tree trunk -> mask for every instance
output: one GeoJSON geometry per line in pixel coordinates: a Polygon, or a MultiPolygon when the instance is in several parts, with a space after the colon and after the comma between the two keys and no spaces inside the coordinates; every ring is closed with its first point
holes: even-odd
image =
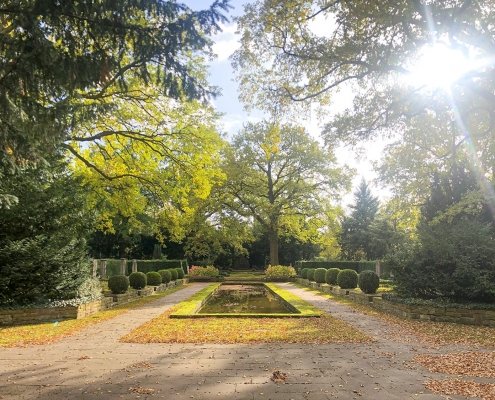
{"type": "Polygon", "coordinates": [[[270,265],[279,265],[279,240],[277,232],[269,232],[268,237],[269,237],[270,259],[270,265]]]}

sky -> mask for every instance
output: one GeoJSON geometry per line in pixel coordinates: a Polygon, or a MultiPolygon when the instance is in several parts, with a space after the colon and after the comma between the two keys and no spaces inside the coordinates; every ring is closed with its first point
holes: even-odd
{"type": "MultiPolygon", "coordinates": [[[[229,57],[240,45],[236,32],[237,28],[232,18],[243,14],[243,5],[252,1],[249,0],[230,0],[233,8],[229,14],[230,23],[222,25],[222,31],[212,38],[214,42],[213,50],[218,57],[210,63],[209,71],[211,84],[221,89],[221,95],[214,99],[213,103],[217,111],[222,113],[221,128],[227,137],[231,137],[239,131],[245,122],[255,122],[263,119],[264,113],[258,110],[248,113],[238,99],[238,84],[234,79],[234,74],[229,57]]],[[[383,200],[387,199],[390,195],[389,191],[379,187],[373,182],[378,177],[372,168],[372,162],[378,160],[385,144],[381,142],[374,142],[366,146],[366,152],[357,156],[351,149],[339,148],[335,151],[340,164],[347,164],[356,170],[352,186],[352,191],[344,196],[341,203],[346,208],[353,200],[353,193],[363,177],[370,183],[373,194],[383,200]]],[[[320,122],[310,116],[306,116],[304,123],[311,135],[316,138],[320,138],[321,127],[320,122]]],[[[211,4],[213,0],[181,0],[194,10],[206,9],[211,4]]],[[[345,95],[345,90],[339,99],[339,105],[350,104],[351,98],[345,95]]],[[[324,22],[316,27],[320,33],[324,31],[328,23],[324,22]]]]}

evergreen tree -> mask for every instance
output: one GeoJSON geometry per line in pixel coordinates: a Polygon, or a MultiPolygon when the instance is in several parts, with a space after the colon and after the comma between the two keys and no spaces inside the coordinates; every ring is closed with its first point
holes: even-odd
{"type": "Polygon", "coordinates": [[[350,216],[344,218],[342,222],[342,228],[340,238],[340,243],[343,257],[347,259],[355,260],[364,259],[369,259],[373,258],[373,251],[371,243],[372,238],[371,227],[378,210],[379,202],[377,198],[372,195],[368,185],[364,179],[363,179],[354,195],[355,200],[355,204],[350,206],[352,210],[350,216]]]}
{"type": "Polygon", "coordinates": [[[86,251],[86,233],[89,229],[91,221],[90,214],[86,211],[84,191],[79,182],[68,174],[65,165],[59,162],[52,162],[53,167],[41,166],[23,169],[15,175],[8,175],[3,183],[18,199],[18,204],[8,208],[0,208],[0,277],[0,304],[5,305],[40,303],[56,299],[69,299],[77,297],[80,286],[90,277],[90,266],[86,251]]]}

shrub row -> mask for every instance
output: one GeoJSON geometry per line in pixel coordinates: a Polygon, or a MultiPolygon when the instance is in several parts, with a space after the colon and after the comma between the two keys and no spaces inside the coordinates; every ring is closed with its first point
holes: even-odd
{"type": "Polygon", "coordinates": [[[338,260],[334,261],[298,261],[295,263],[297,271],[302,271],[302,269],[307,268],[323,268],[327,269],[331,268],[346,269],[352,269],[359,273],[365,270],[370,270],[375,271],[376,261],[341,261],[338,260]]]}
{"type": "Polygon", "coordinates": [[[300,272],[300,276],[305,279],[319,283],[326,283],[330,285],[337,285],[343,289],[354,289],[359,286],[360,289],[365,293],[370,294],[375,293],[379,286],[380,280],[378,276],[374,271],[366,270],[359,273],[352,269],[344,269],[332,268],[328,269],[322,268],[303,268],[300,272]]]}
{"type": "Polygon", "coordinates": [[[140,272],[133,272],[128,277],[123,275],[113,275],[108,280],[108,288],[115,294],[120,294],[124,293],[128,290],[129,286],[137,290],[143,289],[146,285],[154,286],[158,286],[162,283],[168,283],[177,279],[181,279],[185,276],[182,268],[176,268],[172,269],[168,269],[157,271],[150,271],[146,273],[140,272]]]}

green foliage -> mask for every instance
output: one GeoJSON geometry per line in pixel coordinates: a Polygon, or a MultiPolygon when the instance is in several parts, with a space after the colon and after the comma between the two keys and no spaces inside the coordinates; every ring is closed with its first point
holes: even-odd
{"type": "Polygon", "coordinates": [[[201,266],[192,266],[189,271],[189,277],[218,277],[220,273],[218,269],[213,266],[199,267],[201,266]]]}
{"type": "Polygon", "coordinates": [[[315,281],[314,280],[315,269],[313,268],[308,268],[307,273],[307,279],[311,281],[315,281]]]}
{"type": "Polygon", "coordinates": [[[138,290],[143,289],[147,284],[147,276],[145,273],[141,272],[134,272],[129,275],[129,282],[131,287],[138,290]]]}
{"type": "Polygon", "coordinates": [[[170,282],[172,278],[172,274],[171,274],[170,270],[164,269],[160,270],[158,272],[161,276],[163,284],[164,282],[165,284],[170,282]]]}
{"type": "Polygon", "coordinates": [[[306,268],[302,268],[300,271],[300,275],[303,279],[307,279],[308,271],[310,269],[306,268]]]}
{"type": "Polygon", "coordinates": [[[279,265],[279,244],[280,236],[287,235],[306,240],[315,241],[318,237],[317,219],[323,211],[322,199],[329,196],[332,190],[347,187],[347,172],[336,165],[335,155],[323,150],[317,140],[313,139],[303,127],[264,121],[246,124],[242,131],[233,138],[232,146],[226,153],[226,167],[227,179],[223,189],[224,196],[222,204],[226,205],[236,215],[242,218],[249,216],[254,218],[268,238],[270,249],[270,265],[279,265]]]}
{"type": "Polygon", "coordinates": [[[130,284],[129,279],[127,276],[123,275],[112,275],[108,280],[108,286],[110,290],[111,290],[113,294],[121,294],[126,293],[128,289],[130,284]]]}
{"type": "Polygon", "coordinates": [[[375,272],[371,271],[363,271],[359,274],[358,281],[358,286],[364,293],[369,294],[377,293],[376,292],[380,284],[380,280],[378,276],[375,272]]]}
{"type": "Polygon", "coordinates": [[[184,278],[185,274],[184,275],[184,270],[181,268],[176,268],[176,270],[178,274],[178,279],[180,279],[184,278]]]}
{"type": "Polygon", "coordinates": [[[19,305],[35,303],[45,303],[51,300],[62,300],[73,299],[79,296],[79,288],[90,276],[90,264],[87,256],[86,233],[91,228],[92,216],[87,210],[84,195],[84,189],[80,185],[80,181],[68,175],[65,166],[54,159],[51,166],[26,167],[15,175],[7,174],[0,183],[1,189],[16,196],[19,202],[8,208],[0,208],[1,231],[0,236],[0,305],[19,305]]]}
{"type": "Polygon", "coordinates": [[[265,271],[265,275],[267,280],[276,281],[284,281],[289,280],[297,276],[295,269],[290,266],[275,265],[273,266],[269,266],[265,271]]]}
{"type": "Polygon", "coordinates": [[[379,203],[377,198],[372,196],[369,187],[363,179],[358,189],[354,194],[355,204],[350,206],[352,211],[350,216],[346,216],[342,222],[341,234],[339,240],[343,257],[347,259],[355,260],[364,259],[373,259],[375,256],[372,251],[372,238],[370,229],[378,210],[379,203]]]}
{"type": "Polygon", "coordinates": [[[324,268],[316,268],[314,274],[314,280],[318,283],[325,283],[325,278],[327,270],[324,268]]]}
{"type": "Polygon", "coordinates": [[[358,273],[364,270],[371,270],[375,271],[376,267],[376,261],[346,261],[336,260],[334,261],[300,261],[296,262],[296,266],[299,266],[299,268],[323,268],[327,269],[331,268],[348,269],[353,269],[358,273]]]}
{"type": "Polygon", "coordinates": [[[337,283],[341,289],[353,289],[357,287],[358,281],[358,276],[357,272],[351,269],[344,269],[339,272],[337,276],[337,283]]]}
{"type": "Polygon", "coordinates": [[[174,281],[178,279],[178,274],[177,269],[173,268],[171,269],[169,269],[169,270],[171,274],[171,280],[174,281]]]}
{"type": "Polygon", "coordinates": [[[326,271],[325,278],[325,282],[330,285],[336,285],[337,283],[337,279],[338,275],[341,270],[338,268],[330,268],[326,271]]]}
{"type": "Polygon", "coordinates": [[[161,276],[158,272],[152,271],[146,273],[147,283],[147,285],[154,286],[159,286],[162,282],[161,276]]]}
{"type": "Polygon", "coordinates": [[[208,55],[211,43],[206,36],[219,31],[219,22],[226,21],[222,13],[229,8],[226,0],[217,1],[209,10],[194,11],[174,1],[123,1],[115,2],[97,1],[39,2],[32,0],[20,3],[14,0],[7,0],[3,5],[3,16],[7,25],[0,33],[0,41],[3,45],[0,54],[1,60],[16,60],[14,69],[10,63],[0,65],[0,91],[3,95],[0,100],[0,135],[1,139],[0,166],[19,166],[29,160],[38,160],[55,151],[67,137],[67,132],[84,122],[93,120],[98,113],[109,108],[104,100],[113,92],[133,96],[126,81],[132,77],[144,86],[153,83],[165,96],[176,99],[191,98],[206,99],[214,92],[196,74],[195,63],[190,62],[191,53],[208,55]]]}

